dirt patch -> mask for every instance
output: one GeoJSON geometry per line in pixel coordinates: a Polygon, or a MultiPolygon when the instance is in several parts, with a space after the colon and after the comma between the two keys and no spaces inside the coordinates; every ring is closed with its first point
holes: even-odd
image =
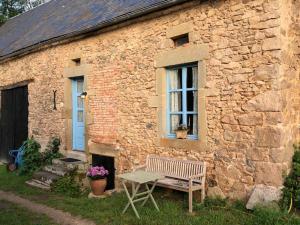
{"type": "Polygon", "coordinates": [[[31,196],[30,199],[34,201],[37,201],[44,202],[50,199],[50,196],[46,194],[40,194],[42,195],[35,196],[31,196]]]}

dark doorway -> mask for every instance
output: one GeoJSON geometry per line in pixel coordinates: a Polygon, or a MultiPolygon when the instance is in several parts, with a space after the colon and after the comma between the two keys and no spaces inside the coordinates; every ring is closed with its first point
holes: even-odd
{"type": "Polygon", "coordinates": [[[112,157],[110,157],[98,155],[93,154],[92,157],[92,165],[95,166],[102,166],[109,171],[109,174],[107,178],[107,185],[106,190],[111,190],[115,188],[115,175],[114,158],[112,157]]]}
{"type": "Polygon", "coordinates": [[[26,86],[10,89],[1,91],[1,103],[0,126],[0,160],[8,162],[10,159],[7,151],[14,149],[18,149],[27,138],[28,136],[28,87],[26,86]]]}

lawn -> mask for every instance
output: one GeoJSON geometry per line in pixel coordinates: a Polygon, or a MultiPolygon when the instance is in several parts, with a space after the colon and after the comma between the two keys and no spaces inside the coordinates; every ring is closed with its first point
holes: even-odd
{"type": "Polygon", "coordinates": [[[141,217],[140,221],[136,218],[132,210],[128,210],[125,215],[120,214],[127,202],[126,197],[124,193],[115,194],[111,197],[104,199],[89,199],[85,197],[77,198],[67,197],[53,193],[29,187],[23,183],[29,178],[16,175],[15,173],[7,173],[5,168],[1,165],[0,170],[0,190],[9,191],[31,200],[59,209],[72,213],[74,215],[80,215],[81,217],[90,219],[94,221],[98,224],[121,225],[234,225],[296,225],[300,224],[300,218],[288,215],[277,210],[263,209],[258,209],[253,212],[246,211],[241,203],[228,206],[206,205],[200,204],[196,206],[194,215],[187,214],[187,200],[185,195],[178,194],[167,196],[164,191],[158,190],[155,193],[155,197],[160,208],[160,212],[156,211],[149,201],[144,208],[137,207],[141,217]]]}
{"type": "Polygon", "coordinates": [[[54,225],[56,224],[44,215],[40,214],[33,213],[29,211],[14,204],[1,200],[0,203],[0,224],[7,225],[31,225],[35,224],[36,225],[54,225]]]}

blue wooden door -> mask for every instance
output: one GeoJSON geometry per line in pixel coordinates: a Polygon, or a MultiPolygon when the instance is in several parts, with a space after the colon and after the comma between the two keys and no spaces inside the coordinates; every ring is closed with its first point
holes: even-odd
{"type": "Polygon", "coordinates": [[[80,78],[72,80],[72,97],[73,113],[72,111],[73,117],[72,115],[73,121],[73,150],[82,151],[84,151],[85,141],[85,136],[84,132],[85,128],[84,123],[85,118],[84,117],[84,99],[80,96],[81,94],[84,90],[84,82],[83,78],[80,78]]]}

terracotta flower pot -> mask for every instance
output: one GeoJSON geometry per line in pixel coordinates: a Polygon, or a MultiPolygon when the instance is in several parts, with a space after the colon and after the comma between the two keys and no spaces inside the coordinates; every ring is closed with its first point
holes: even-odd
{"type": "Polygon", "coordinates": [[[175,131],[176,133],[176,138],[179,139],[186,139],[187,138],[188,130],[177,130],[175,131]]]}
{"type": "Polygon", "coordinates": [[[99,196],[99,195],[103,195],[104,192],[107,184],[107,178],[103,178],[105,179],[90,180],[90,184],[91,188],[93,194],[99,196]]]}

